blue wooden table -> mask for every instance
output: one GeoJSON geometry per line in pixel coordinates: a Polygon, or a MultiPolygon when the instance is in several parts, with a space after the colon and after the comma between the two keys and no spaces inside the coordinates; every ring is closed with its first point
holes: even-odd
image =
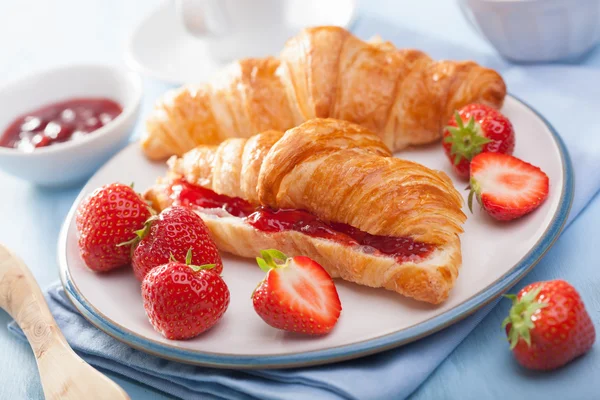
{"type": "MultiPolygon", "coordinates": [[[[141,18],[159,4],[160,0],[130,1],[106,0],[53,0],[0,1],[0,83],[33,71],[55,65],[79,62],[98,62],[122,64],[125,39],[141,18]]],[[[560,394],[561,398],[584,399],[600,398],[600,363],[597,351],[566,369],[547,375],[527,375],[512,363],[499,327],[507,306],[496,308],[413,395],[416,399],[485,398],[504,398],[509,392],[513,398],[542,398],[560,394]]],[[[80,188],[57,190],[41,189],[0,172],[0,241],[22,256],[43,288],[57,279],[56,242],[61,223],[80,188]]],[[[388,31],[395,31],[396,45],[417,47],[432,53],[433,57],[470,58],[492,66],[502,64],[491,47],[474,33],[463,20],[453,0],[401,1],[365,1],[360,4],[361,16],[358,23],[374,24],[385,23],[388,31]]],[[[4,328],[10,317],[0,310],[0,399],[35,399],[43,397],[34,358],[28,345],[17,340],[4,328]]],[[[161,399],[170,397],[133,382],[112,376],[134,399],[161,399]]],[[[153,101],[169,86],[150,79],[144,79],[145,96],[140,122],[150,109],[153,101]]],[[[591,237],[595,227],[593,222],[600,220],[600,202],[594,201],[573,225],[589,231],[591,237]]],[[[578,237],[571,237],[568,230],[557,246],[586,246],[578,237]]],[[[583,60],[587,66],[600,66],[600,50],[583,60]]],[[[533,279],[542,273],[536,269],[528,279],[533,279]]],[[[594,310],[600,310],[599,304],[592,304],[594,310]]],[[[592,317],[598,321],[598,311],[592,317]]],[[[570,260],[564,260],[566,269],[570,260]]]]}

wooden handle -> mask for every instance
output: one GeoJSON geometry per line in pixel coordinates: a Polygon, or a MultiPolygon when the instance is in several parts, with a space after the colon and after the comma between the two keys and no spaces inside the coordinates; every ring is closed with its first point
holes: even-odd
{"type": "Polygon", "coordinates": [[[126,393],[116,384],[83,361],[70,347],[62,334],[51,313],[36,280],[22,260],[0,244],[0,306],[12,316],[24,332],[32,348],[35,355],[46,399],[129,399],[126,393]]]}
{"type": "Polygon", "coordinates": [[[22,261],[3,246],[0,245],[0,306],[12,316],[24,332],[37,358],[43,353],[44,348],[53,336],[60,341],[66,341],[61,333],[56,327],[56,323],[49,310],[42,293],[34,277],[22,261]]]}

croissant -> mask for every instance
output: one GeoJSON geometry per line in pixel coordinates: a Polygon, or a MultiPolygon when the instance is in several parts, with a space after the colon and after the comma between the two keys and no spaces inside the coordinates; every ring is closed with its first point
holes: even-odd
{"type": "Polygon", "coordinates": [[[196,86],[188,86],[167,92],[157,103],[147,122],[140,146],[150,159],[162,159],[175,154],[180,155],[200,144],[217,144],[231,137],[249,137],[255,133],[271,129],[284,131],[312,118],[336,118],[360,124],[375,132],[393,152],[409,146],[429,143],[440,138],[444,125],[454,110],[474,101],[497,108],[501,108],[506,92],[506,86],[501,76],[493,70],[484,68],[473,62],[434,61],[421,51],[409,49],[398,50],[389,42],[364,42],[340,27],[317,27],[306,29],[288,41],[278,58],[244,59],[230,65],[216,75],[212,81],[196,86]]]}
{"type": "Polygon", "coordinates": [[[462,198],[446,175],[413,162],[391,157],[391,152],[376,134],[359,125],[332,119],[313,119],[285,132],[271,130],[251,137],[229,139],[217,146],[200,146],[179,157],[174,156],[169,159],[169,173],[145,193],[146,198],[159,210],[174,204],[192,207],[206,222],[219,249],[245,257],[255,257],[262,249],[276,248],[291,256],[306,255],[320,263],[330,275],[363,285],[385,288],[422,301],[436,304],[445,300],[457,277],[461,259],[459,235],[466,217],[462,211],[462,198]]]}

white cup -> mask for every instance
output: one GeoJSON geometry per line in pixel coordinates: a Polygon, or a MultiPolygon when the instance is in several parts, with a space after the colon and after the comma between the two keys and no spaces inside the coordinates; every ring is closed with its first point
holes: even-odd
{"type": "Polygon", "coordinates": [[[294,34],[291,27],[287,26],[286,9],[289,4],[288,0],[176,0],[177,14],[188,33],[205,41],[210,53],[218,60],[225,61],[246,57],[262,57],[275,54],[279,51],[288,37],[294,34]]]}

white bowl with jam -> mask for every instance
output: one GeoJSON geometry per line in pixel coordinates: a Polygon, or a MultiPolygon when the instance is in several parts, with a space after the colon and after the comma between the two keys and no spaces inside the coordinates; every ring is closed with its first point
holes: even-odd
{"type": "Polygon", "coordinates": [[[105,65],[76,65],[56,68],[18,79],[0,88],[0,150],[0,170],[42,186],[63,186],[82,182],[94,173],[98,168],[127,143],[137,119],[142,93],[141,79],[134,73],[117,67],[105,65]]]}

